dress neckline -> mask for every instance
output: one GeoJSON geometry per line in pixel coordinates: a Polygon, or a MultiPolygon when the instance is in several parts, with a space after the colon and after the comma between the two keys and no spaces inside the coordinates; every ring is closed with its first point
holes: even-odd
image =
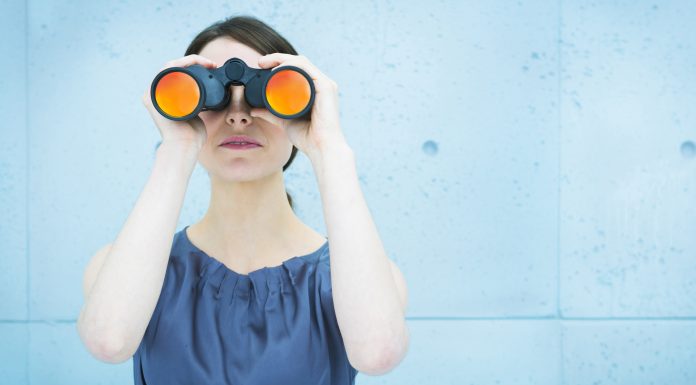
{"type": "Polygon", "coordinates": [[[280,264],[275,266],[266,266],[249,272],[245,274],[236,271],[230,268],[221,261],[214,257],[208,254],[193,243],[188,236],[187,230],[190,225],[186,225],[182,231],[183,239],[187,245],[189,247],[202,256],[211,262],[216,264],[229,273],[241,277],[248,277],[260,274],[265,270],[269,271],[278,270],[282,268],[293,261],[306,261],[314,258],[321,254],[328,245],[328,239],[316,250],[306,255],[294,256],[284,261],[280,264]]]}

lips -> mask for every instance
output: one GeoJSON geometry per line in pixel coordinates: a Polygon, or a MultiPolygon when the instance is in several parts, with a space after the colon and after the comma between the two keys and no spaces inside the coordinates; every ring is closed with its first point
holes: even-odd
{"type": "Polygon", "coordinates": [[[261,146],[259,142],[256,140],[250,137],[246,136],[231,136],[221,141],[220,146],[227,144],[233,143],[238,144],[253,144],[259,146],[261,146]]]}

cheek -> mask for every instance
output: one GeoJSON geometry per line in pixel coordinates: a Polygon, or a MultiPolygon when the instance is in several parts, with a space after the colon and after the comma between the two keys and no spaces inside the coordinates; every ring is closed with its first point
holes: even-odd
{"type": "Polygon", "coordinates": [[[283,154],[287,152],[288,154],[292,149],[293,145],[285,131],[281,129],[274,132],[272,137],[268,137],[272,142],[272,146],[276,152],[283,154]]]}
{"type": "Polygon", "coordinates": [[[272,135],[274,136],[274,140],[277,146],[279,146],[283,148],[287,146],[291,148],[292,147],[292,143],[288,134],[285,128],[278,126],[274,126],[272,135]]]}
{"type": "Polygon", "coordinates": [[[286,133],[281,128],[266,130],[264,133],[267,140],[267,146],[266,150],[268,151],[267,155],[269,160],[273,159],[272,163],[280,162],[284,164],[288,159],[291,154],[293,146],[286,133]]]}
{"type": "Polygon", "coordinates": [[[206,130],[208,144],[210,144],[213,139],[216,135],[215,136],[216,131],[214,127],[215,127],[215,125],[210,115],[209,116],[206,112],[202,112],[198,114],[205,126],[206,130]]]}
{"type": "Polygon", "coordinates": [[[207,130],[208,130],[209,127],[211,127],[211,118],[208,111],[203,111],[205,112],[200,112],[198,115],[205,125],[207,130]]]}

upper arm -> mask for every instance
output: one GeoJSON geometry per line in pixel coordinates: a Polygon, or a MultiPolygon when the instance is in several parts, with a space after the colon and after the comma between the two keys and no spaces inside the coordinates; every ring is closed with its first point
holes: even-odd
{"type": "Polygon", "coordinates": [[[107,244],[98,250],[92,257],[88,263],[84,271],[83,282],[83,295],[85,302],[96,280],[98,274],[102,266],[106,256],[109,252],[111,248],[112,244],[107,244]]]}
{"type": "Polygon", "coordinates": [[[406,282],[404,277],[402,273],[393,260],[389,259],[390,264],[393,278],[394,276],[394,281],[398,290],[404,313],[405,314],[407,309],[408,301],[408,291],[406,282]]]}

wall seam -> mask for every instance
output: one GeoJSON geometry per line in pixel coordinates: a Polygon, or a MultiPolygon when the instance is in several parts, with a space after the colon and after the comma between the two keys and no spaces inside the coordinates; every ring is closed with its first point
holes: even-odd
{"type": "Polygon", "coordinates": [[[556,312],[558,327],[559,358],[558,365],[559,380],[558,383],[565,384],[564,362],[565,360],[564,337],[564,328],[563,317],[561,309],[561,246],[561,232],[562,220],[561,216],[562,196],[562,181],[561,177],[562,173],[562,125],[563,120],[562,109],[562,73],[563,69],[562,56],[562,0],[558,0],[557,9],[557,38],[556,43],[557,47],[557,117],[558,121],[557,162],[557,230],[557,286],[556,291],[557,299],[556,303],[557,307],[556,312]]]}
{"type": "Polygon", "coordinates": [[[27,322],[31,317],[31,297],[30,248],[30,244],[29,239],[30,235],[29,214],[30,163],[29,128],[29,80],[29,13],[29,0],[24,2],[25,22],[25,50],[24,48],[25,71],[24,75],[25,91],[24,109],[25,117],[25,253],[26,285],[25,289],[26,295],[26,319],[24,324],[27,331],[27,346],[25,350],[25,376],[27,384],[31,385],[30,370],[30,354],[32,335],[31,325],[27,322]]]}

